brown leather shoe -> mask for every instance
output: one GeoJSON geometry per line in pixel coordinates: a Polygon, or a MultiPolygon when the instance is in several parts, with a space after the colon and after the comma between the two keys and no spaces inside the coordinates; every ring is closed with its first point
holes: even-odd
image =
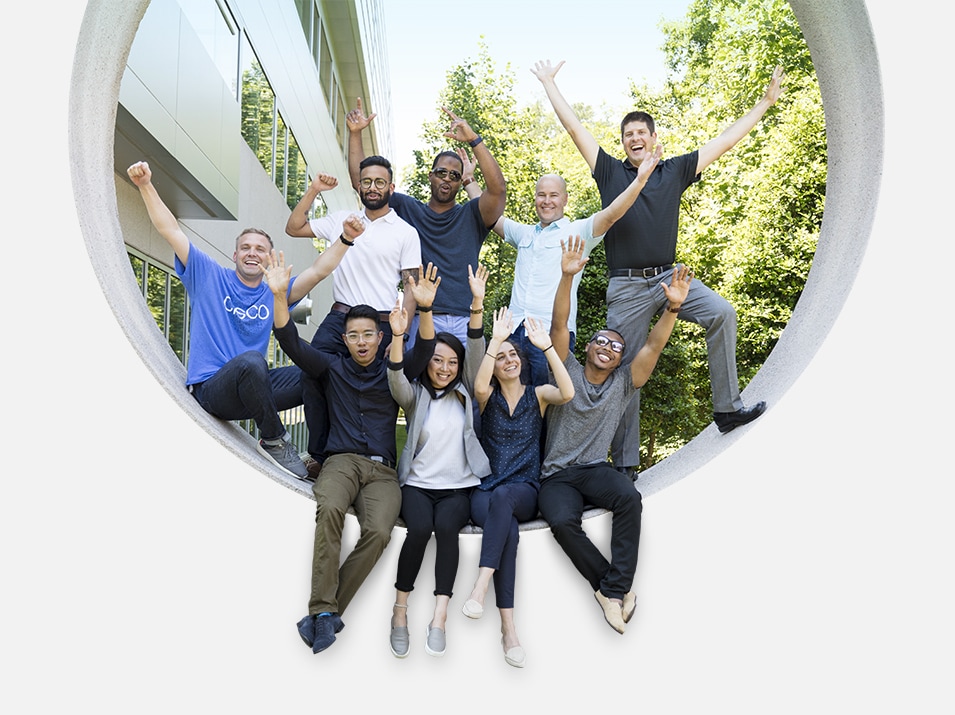
{"type": "Polygon", "coordinates": [[[625,629],[625,623],[620,603],[618,603],[608,598],[598,589],[595,593],[595,598],[602,608],[604,612],[605,619],[612,628],[619,633],[623,634],[625,629]]]}
{"type": "Polygon", "coordinates": [[[310,456],[306,458],[305,464],[307,473],[306,480],[314,482],[317,478],[322,468],[323,463],[316,460],[310,456]]]}

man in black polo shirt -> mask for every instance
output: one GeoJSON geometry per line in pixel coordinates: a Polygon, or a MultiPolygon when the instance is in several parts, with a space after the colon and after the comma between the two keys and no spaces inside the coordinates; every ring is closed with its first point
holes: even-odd
{"type": "Polygon", "coordinates": [[[289,314],[285,294],[291,270],[285,268],[283,258],[273,252],[263,272],[275,298],[273,333],[286,354],[307,374],[324,378],[330,420],[325,463],[313,486],[317,506],[312,571],[312,587],[307,616],[298,623],[299,634],[316,654],[330,646],[344,625],[341,616],[389,542],[400,511],[401,495],[395,466],[397,460],[395,429],[398,407],[389,390],[386,363],[378,350],[384,334],[379,329],[379,312],[369,305],[353,305],[346,314],[343,338],[349,351],[346,357],[330,348],[321,351],[300,338],[289,314]],[[354,507],[361,533],[353,550],[339,567],[343,524],[349,507],[354,507]]]}
{"type": "MultiPolygon", "coordinates": [[[[610,279],[607,292],[608,325],[620,331],[627,345],[625,360],[630,360],[644,343],[652,317],[663,311],[665,302],[657,286],[671,273],[676,253],[680,201],[683,192],[700,178],[701,172],[745,137],[780,96],[783,71],[777,66],[763,98],[750,111],[696,151],[660,162],[632,207],[606,234],[605,243],[610,279]]],[[[695,279],[677,318],[701,324],[706,334],[715,423],[723,434],[755,419],[765,410],[765,401],[745,408],[740,395],[736,361],[737,316],[731,304],[701,282],[695,279]]],[[[642,161],[652,154],[657,140],[653,118],[643,112],[631,112],[621,121],[621,142],[627,159],[617,160],[608,155],[585,128],[557,87],[554,79],[563,62],[540,61],[532,71],[542,83],[555,112],[589,166],[599,189],[604,208],[632,181],[642,161]]],[[[635,477],[639,458],[639,391],[633,397],[614,437],[611,452],[614,465],[635,477]]]]}

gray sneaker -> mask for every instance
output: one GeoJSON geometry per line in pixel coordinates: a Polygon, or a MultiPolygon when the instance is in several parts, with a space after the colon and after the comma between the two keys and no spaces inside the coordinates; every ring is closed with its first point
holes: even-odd
{"type": "Polygon", "coordinates": [[[395,627],[391,627],[390,642],[391,651],[396,658],[404,658],[409,654],[410,646],[410,641],[409,632],[407,626],[401,626],[395,627]]]}
{"type": "Polygon", "coordinates": [[[446,648],[446,632],[442,629],[428,625],[426,633],[426,637],[425,650],[428,655],[439,657],[444,655],[446,648]]]}
{"type": "Polygon", "coordinates": [[[259,440],[258,447],[260,452],[289,473],[299,479],[306,480],[308,476],[308,471],[291,440],[287,432],[283,437],[275,440],[259,440]]]}

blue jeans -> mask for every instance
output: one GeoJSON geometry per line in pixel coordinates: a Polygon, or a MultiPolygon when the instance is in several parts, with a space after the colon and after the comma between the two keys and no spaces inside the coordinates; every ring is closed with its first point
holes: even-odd
{"type": "Polygon", "coordinates": [[[568,467],[541,481],[539,500],[540,513],[548,523],[557,542],[594,591],[600,590],[605,597],[622,599],[631,589],[636,569],[641,526],[642,498],[629,478],[607,463],[593,465],[568,467]],[[611,558],[609,562],[582,529],[582,516],[586,503],[613,512],[610,545],[611,558]]]}
{"type": "MultiPolygon", "coordinates": [[[[469,317],[439,313],[433,315],[434,329],[436,333],[441,332],[447,332],[455,335],[466,347],[467,341],[467,332],[469,321],[469,317]]],[[[419,323],[419,315],[415,314],[408,328],[408,337],[406,341],[405,350],[410,350],[413,346],[417,336],[419,323]]]]}
{"type": "Polygon", "coordinates": [[[488,491],[473,489],[471,496],[471,518],[474,523],[482,527],[483,531],[479,567],[495,568],[493,576],[496,601],[496,606],[500,609],[514,607],[514,596],[516,576],[516,561],[519,539],[519,523],[532,519],[537,514],[537,484],[528,482],[503,483],[488,491]]]}
{"type": "Polygon", "coordinates": [[[302,372],[297,366],[292,365],[285,367],[270,369],[263,354],[253,351],[248,351],[237,356],[228,362],[211,378],[193,386],[192,394],[204,410],[221,419],[228,420],[254,419],[262,439],[277,439],[287,432],[277,412],[299,406],[303,402],[301,382],[302,372]]]}

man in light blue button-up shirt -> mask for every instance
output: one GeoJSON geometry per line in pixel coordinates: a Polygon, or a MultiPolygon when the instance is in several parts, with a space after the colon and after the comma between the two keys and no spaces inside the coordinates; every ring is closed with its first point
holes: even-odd
{"type": "MultiPolygon", "coordinates": [[[[544,174],[537,182],[534,200],[539,222],[534,225],[522,224],[505,217],[499,219],[492,230],[517,249],[510,308],[517,327],[509,340],[525,355],[525,369],[531,372],[524,377],[535,385],[548,382],[547,357],[526,338],[523,321],[528,316],[539,319],[549,331],[554,297],[561,275],[562,243],[566,243],[570,237],[579,236],[585,243],[584,255],[588,256],[613,224],[621,218],[637,197],[660,157],[659,150],[628,187],[608,206],[592,216],[572,221],[563,215],[568,201],[566,182],[558,174],[544,174]]],[[[581,272],[574,276],[568,325],[571,352],[574,346],[576,330],[577,290],[582,276],[581,272]]],[[[466,190],[471,198],[481,194],[480,188],[466,177],[466,190]]]]}

